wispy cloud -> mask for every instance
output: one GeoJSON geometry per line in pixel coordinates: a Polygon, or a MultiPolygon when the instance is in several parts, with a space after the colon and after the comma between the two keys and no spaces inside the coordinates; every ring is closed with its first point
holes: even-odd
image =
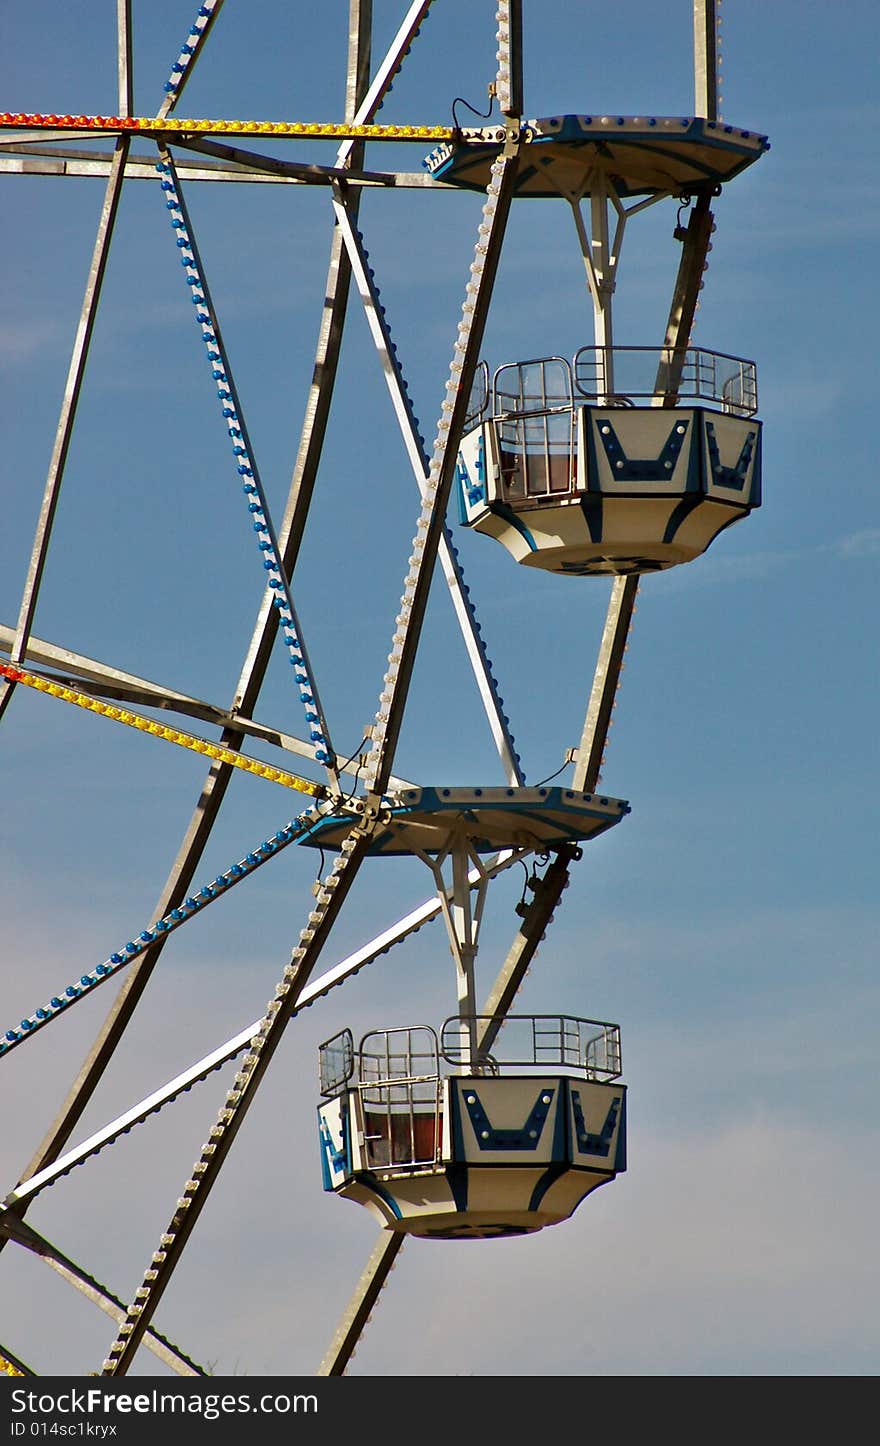
{"type": "Polygon", "coordinates": [[[673,568],[661,575],[664,587],[671,591],[700,587],[713,586],[766,578],[783,569],[810,563],[821,558],[850,559],[875,556],[880,550],[880,529],[867,528],[810,547],[761,551],[730,557],[713,556],[711,568],[673,568]]]}
{"type": "Polygon", "coordinates": [[[837,541],[833,546],[834,550],[842,557],[876,556],[880,549],[880,528],[863,529],[837,541]]]}
{"type": "Polygon", "coordinates": [[[409,1247],[381,1321],[366,1335],[351,1374],[431,1374],[431,1361],[444,1358],[443,1374],[525,1375],[552,1334],[556,1375],[813,1374],[860,1369],[859,1357],[877,1352],[876,1253],[871,1245],[878,1174],[875,1139],[817,1138],[815,1132],[774,1118],[768,1113],[744,1115],[718,1131],[691,1130],[682,1119],[669,1118],[663,1130],[634,1127],[629,1172],[585,1201],[572,1221],[524,1240],[495,1242],[484,1250],[409,1247]],[[492,1329],[481,1334],[479,1351],[460,1324],[463,1301],[492,1301],[492,1329]],[[418,1307],[419,1298],[432,1301],[417,1333],[402,1330],[404,1316],[418,1307]],[[849,1188],[842,1198],[838,1181],[845,1175],[849,1188]]]}
{"type": "Polygon", "coordinates": [[[17,365],[48,353],[57,347],[59,332],[57,323],[48,318],[44,320],[0,323],[0,366],[4,367],[17,365]]]}

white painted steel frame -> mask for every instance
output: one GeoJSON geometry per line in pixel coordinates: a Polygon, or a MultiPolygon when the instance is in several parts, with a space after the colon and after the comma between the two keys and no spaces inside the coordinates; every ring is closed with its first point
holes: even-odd
{"type": "MultiPolygon", "coordinates": [[[[347,258],[338,245],[331,254],[330,277],[318,353],[323,349],[331,381],[310,397],[288,509],[279,535],[288,576],[292,573],[316,469],[341,334],[347,287],[346,266],[355,269],[368,318],[373,326],[393,402],[421,491],[432,481],[437,495],[420,528],[418,565],[404,589],[409,604],[390,692],[381,701],[377,722],[378,746],[371,768],[373,791],[377,794],[392,779],[391,762],[405,702],[427,595],[425,577],[429,578],[434,553],[439,553],[502,763],[510,781],[521,782],[518,764],[475,625],[474,612],[464,596],[460,571],[443,521],[444,503],[449,489],[457,432],[461,431],[462,409],[452,398],[438,434],[431,477],[412,414],[403,402],[405,391],[401,373],[392,358],[388,334],[376,325],[379,316],[362,249],[352,223],[359,184],[435,184],[427,178],[399,173],[360,173],[354,169],[343,184],[328,167],[319,182],[335,186],[335,204],[347,258]]],[[[226,1130],[225,1141],[230,1142],[244,1112],[242,1102],[247,1088],[251,1094],[263,1072],[286,1019],[435,915],[441,907],[439,899],[430,900],[341,964],[310,984],[307,979],[367,844],[366,836],[350,839],[336,863],[348,880],[341,889],[331,891],[320,919],[320,930],[305,928],[296,969],[288,968],[285,1001],[258,1026],[258,1022],[100,1133],[108,1135],[131,1117],[132,1123],[188,1085],[183,1080],[202,1076],[256,1041],[255,1035],[262,1041],[254,1062],[234,1094],[235,1127],[226,1130]]],[[[60,166],[62,174],[110,174],[81,316],[46,491],[18,625],[10,652],[16,662],[30,655],[29,637],[69,440],[79,394],[106,256],[128,155],[128,138],[121,138],[112,158],[40,154],[38,145],[19,146],[26,158],[9,157],[10,168],[38,170],[42,166],[60,166]],[[26,152],[36,153],[31,163],[26,152]]],[[[593,789],[597,781],[637,587],[636,577],[615,581],[575,770],[574,788],[593,789]]],[[[148,966],[140,971],[139,987],[124,988],[59,1119],[35,1159],[41,1165],[16,1195],[20,1201],[37,1193],[42,1184],[74,1167],[73,1155],[85,1157],[97,1140],[96,1135],[62,1159],[57,1158],[117,1043],[161,948],[157,945],[148,966]]],[[[491,992],[484,1012],[497,1017],[507,1011],[567,881],[569,860],[578,854],[578,850],[559,850],[539,886],[510,952],[491,992]]],[[[430,3],[412,5],[391,48],[358,109],[353,100],[352,72],[363,68],[365,16],[370,6],[352,4],[352,42],[350,50],[348,115],[360,121],[372,115],[430,3]]],[[[361,1281],[339,1335],[322,1363],[318,1374],[340,1374],[366,1319],[363,1313],[375,1300],[403,1238],[393,1237],[377,1246],[361,1281]]],[[[168,902],[186,890],[225,791],[229,770],[222,765],[211,769],[196,812],[163,896],[168,902]]],[[[499,75],[496,87],[502,111],[510,117],[521,114],[521,33],[519,0],[502,0],[499,11],[499,75]]],[[[714,118],[717,107],[717,60],[714,0],[694,0],[695,74],[698,113],[714,118]]],[[[271,176],[257,174],[265,159],[206,142],[193,144],[193,149],[202,149],[232,163],[223,168],[200,167],[195,163],[182,163],[181,170],[199,179],[311,181],[320,168],[302,168],[303,175],[292,165],[279,164],[271,176]]],[[[274,629],[274,618],[264,605],[244,667],[232,712],[253,704],[261,682],[274,629]]],[[[150,1345],[157,1337],[148,1323],[162,1290],[148,1289],[149,1309],[138,1299],[125,1313],[130,1329],[120,1332],[110,1374],[123,1373],[142,1338],[150,1345]]],[[[667,339],[672,331],[679,345],[686,344],[690,326],[687,302],[691,301],[690,320],[698,282],[699,238],[695,238],[684,259],[678,315],[671,313],[667,339]]],[[[118,36],[119,114],[131,115],[130,0],[117,0],[118,36]]],[[[221,712],[181,695],[176,695],[98,664],[99,675],[92,680],[99,686],[130,688],[144,687],[161,706],[206,707],[218,718],[221,712]]],[[[474,344],[462,351],[457,374],[464,382],[476,363],[474,346],[478,341],[491,288],[491,273],[477,298],[482,308],[477,315],[465,313],[466,340],[474,344]]],[[[612,253],[615,265],[625,215],[618,205],[618,234],[612,244],[602,230],[602,217],[594,215],[594,232],[600,231],[600,276],[593,275],[597,301],[606,290],[612,253]]],[[[224,745],[236,747],[242,733],[252,731],[296,750],[298,740],[267,730],[242,714],[229,719],[230,735],[224,745]]],[[[511,151],[499,165],[502,219],[493,237],[495,265],[515,171],[515,155],[511,151]]],[[[357,142],[348,140],[340,150],[338,165],[349,165],[363,147],[357,142]]],[[[145,175],[148,161],[131,157],[131,175],[145,175]]],[[[67,1275],[80,1277],[80,1289],[89,1278],[69,1261],[67,1275]]],[[[164,102],[159,115],[169,114],[182,87],[164,102]]],[[[197,43],[199,48],[223,1],[219,0],[197,43]]],[[[57,1263],[65,1259],[52,1246],[43,1252],[57,1263]]],[[[508,865],[513,856],[505,855],[487,873],[508,865]]],[[[0,703],[1,712],[12,689],[6,685],[0,703]]],[[[172,1267],[162,1262],[160,1273],[166,1281],[172,1267]]],[[[187,1221],[180,1233],[181,1241],[188,1237],[187,1221]]],[[[80,660],[76,654],[66,654],[64,661],[80,660]]],[[[110,1295],[103,1290],[104,1309],[110,1295]]],[[[221,1118],[230,1109],[230,1096],[221,1118]]],[[[118,1304],[110,1312],[119,1315],[118,1304]]],[[[592,259],[585,248],[585,261],[592,259]]],[[[52,645],[34,645],[50,650],[52,645]]],[[[490,1047],[485,1037],[481,1047],[490,1047]]]]}

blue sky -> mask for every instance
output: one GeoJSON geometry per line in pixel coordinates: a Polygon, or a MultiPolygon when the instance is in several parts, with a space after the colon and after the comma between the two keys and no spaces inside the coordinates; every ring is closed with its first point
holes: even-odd
{"type": "MultiPolygon", "coordinates": [[[[629,1169],[562,1226],[519,1241],[407,1243],[348,1373],[355,1375],[851,1375],[877,1372],[877,741],[878,516],[873,454],[878,218],[874,4],[725,1],[722,116],[770,137],[771,151],[724,190],[693,342],[756,360],[764,435],[764,504],[694,563],[643,581],[601,783],[633,812],[586,850],[520,996],[521,1008],[619,1020],[629,1101],[629,1169]]],[[[34,631],[39,636],[226,706],[237,679],[263,586],[218,408],[158,190],[137,180],[126,183],[34,631]]],[[[313,1374],[376,1237],[367,1213],[322,1193],[314,1118],[317,1044],[339,1029],[440,1021],[454,1009],[453,969],[438,922],[293,1021],[156,1318],[157,1325],[218,1374],[313,1374]]],[[[201,760],[20,688],[2,722],[0,994],[8,1026],[148,924],[203,781],[201,760]]],[[[318,489],[293,590],[339,753],[352,753],[373,717],[417,513],[415,488],[365,324],[353,301],[318,489]]],[[[320,188],[191,185],[186,193],[266,492],[279,511],[290,482],[323,293],[332,213],[320,188]]],[[[0,623],[15,624],[102,196],[100,180],[0,175],[7,219],[1,312],[0,623]]],[[[77,1135],[83,1138],[262,1014],[308,910],[316,856],[291,849],[174,936],[77,1135]]],[[[609,592],[606,581],[541,576],[456,524],[456,538],[529,783],[554,774],[578,740],[609,592]]],[[[525,113],[691,114],[690,4],[556,5],[525,2],[525,113]]],[[[219,1074],[41,1196],[27,1218],[108,1286],[130,1298],[223,1098],[219,1074]]],[[[432,439],[481,207],[478,196],[416,191],[364,196],[360,222],[423,434],[432,439]]],[[[228,0],[179,110],[189,116],[333,121],[342,115],[347,6],[228,0]]],[[[563,205],[522,200],[513,207],[484,347],[489,364],[574,351],[593,337],[575,230],[563,205]]],[[[1,109],[109,113],[116,98],[113,0],[77,8],[39,1],[0,16],[1,109]]],[[[426,784],[503,782],[443,586],[433,590],[395,771],[426,784]]],[[[43,1374],[80,1375],[100,1367],[114,1326],[33,1257],[12,1246],[1,1255],[0,1339],[43,1374]]],[[[445,125],[457,95],[482,111],[494,66],[493,6],[438,0],[379,119],[445,125]]],[[[37,1147],[105,1014],[111,984],[2,1062],[4,1194],[37,1147]]],[[[617,287],[616,336],[621,345],[659,343],[678,259],[673,201],[629,223],[617,287]]],[[[431,894],[423,864],[382,859],[365,866],[321,960],[327,968],[431,894]]],[[[297,796],[236,776],[197,877],[210,879],[295,813],[297,796]]],[[[135,3],[135,113],[151,114],[195,8],[172,0],[135,3]]],[[[519,869],[493,885],[478,964],[481,984],[491,982],[514,930],[519,869]]],[[[255,714],[295,733],[301,717],[279,646],[255,714]]],[[[367,165],[417,170],[421,149],[372,145],[367,165]]],[[[376,0],[377,57],[404,7],[376,0]]],[[[331,143],[277,144],[292,159],[330,161],[331,143]]],[[[142,1350],[135,1373],[164,1370],[142,1350]]]]}

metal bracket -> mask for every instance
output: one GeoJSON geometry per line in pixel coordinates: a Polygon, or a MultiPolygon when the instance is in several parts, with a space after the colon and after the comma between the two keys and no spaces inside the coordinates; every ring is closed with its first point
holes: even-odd
{"type": "Polygon", "coordinates": [[[521,125],[519,119],[508,119],[505,123],[505,139],[501,154],[506,158],[511,157],[517,153],[522,137],[521,125]]]}

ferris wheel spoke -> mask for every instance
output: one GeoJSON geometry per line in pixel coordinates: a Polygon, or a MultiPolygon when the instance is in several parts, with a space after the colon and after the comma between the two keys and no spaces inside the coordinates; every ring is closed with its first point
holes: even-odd
{"type": "MultiPolygon", "coordinates": [[[[39,1257],[65,1280],[88,1298],[115,1321],[122,1322],[126,1302],[58,1251],[54,1246],[39,1257]]],[[[190,1377],[208,1376],[210,1372],[202,1367],[177,1345],[156,1328],[150,1328],[145,1332],[143,1344],[150,1352],[178,1375],[190,1377]]]]}
{"type": "Polygon", "coordinates": [[[521,116],[523,107],[522,33],[522,0],[498,0],[497,21],[497,72],[495,85],[500,109],[506,115],[517,117],[521,116]]]}
{"type": "Polygon", "coordinates": [[[316,185],[328,187],[341,180],[355,187],[391,188],[399,184],[398,173],[348,168],[342,169],[337,165],[329,166],[316,163],[295,162],[207,139],[174,136],[174,144],[178,149],[217,158],[247,170],[254,178],[260,175],[303,185],[316,185]]]}
{"type": "MultiPolygon", "coordinates": [[[[164,714],[177,713],[269,743],[282,750],[313,760],[315,745],[269,724],[141,677],[36,637],[32,634],[27,644],[25,663],[66,670],[63,675],[54,674],[47,680],[109,702],[121,702],[160,709],[164,714]]],[[[14,637],[14,629],[0,625],[0,650],[8,651],[14,637]]],[[[357,776],[359,768],[350,761],[339,763],[339,772],[357,776]]],[[[406,787],[406,781],[399,778],[395,786],[406,787]]]]}
{"type": "MultiPolygon", "coordinates": [[[[6,1238],[24,1246],[76,1290],[115,1320],[124,1319],[124,1301],[93,1275],[85,1270],[38,1231],[14,1218],[8,1211],[0,1214],[0,1232],[6,1232],[6,1238]]],[[[144,1337],[144,1346],[179,1375],[208,1375],[207,1371],[190,1356],[159,1330],[149,1330],[144,1337]]],[[[0,1348],[0,1366],[3,1365],[3,1348],[0,1348]]]]}
{"type": "Polygon", "coordinates": [[[496,748],[508,783],[522,785],[525,781],[521,758],[517,750],[502,696],[495,678],[475,610],[469,596],[469,589],[465,583],[458,552],[453,543],[449,529],[445,526],[439,549],[439,559],[447,585],[496,748]]]}
{"type": "MultiPolygon", "coordinates": [[[[349,298],[351,271],[338,228],[334,227],[331,241],[327,277],[311,382],[309,387],[295,464],[286,506],[279,530],[279,542],[286,574],[292,575],[300,550],[323,449],[332,398],[335,387],[349,298]]],[[[238,691],[247,696],[247,679],[261,651],[266,649],[266,630],[274,621],[268,601],[264,600],[238,691]]]]}
{"type": "MultiPolygon", "coordinates": [[[[128,138],[121,138],[117,144],[105,193],[76,334],[39,517],[21,603],[16,632],[10,655],[13,664],[19,662],[24,655],[31,629],[44,569],[78,403],[111,240],[118,210],[129,147],[128,138]]],[[[15,685],[7,680],[0,684],[0,718],[4,712],[15,685]]]]}
{"type": "MultiPolygon", "coordinates": [[[[412,189],[442,191],[455,189],[423,172],[367,170],[287,161],[203,138],[197,139],[187,132],[174,135],[177,171],[188,180],[203,182],[224,182],[276,184],[291,186],[312,185],[329,186],[343,178],[350,189],[412,189]],[[195,159],[197,155],[214,158],[224,164],[204,164],[195,159]]],[[[113,152],[83,151],[39,143],[23,143],[12,138],[0,137],[0,174],[34,174],[61,178],[106,177],[110,171],[113,152]]],[[[152,156],[129,153],[125,179],[156,181],[155,164],[152,156]]]]}
{"type": "Polygon", "coordinates": [[[594,793],[599,782],[633,616],[635,609],[639,580],[637,575],[614,578],[579,747],[575,753],[572,788],[594,793]]]}
{"type": "MultiPolygon", "coordinates": [[[[313,367],[292,480],[277,538],[284,577],[292,577],[301,546],[322,453],[333,393],[335,388],[350,291],[351,270],[338,228],[333,226],[326,283],[313,367]]],[[[271,600],[265,595],[256,621],[235,696],[235,708],[253,709],[267,666],[277,623],[271,600]]],[[[346,95],[346,119],[352,119],[361,96],[370,57],[370,26],[360,24],[359,4],[352,0],[352,23],[349,36],[346,95]]],[[[357,141],[346,159],[361,162],[364,149],[362,141],[357,141]]],[[[351,203],[352,214],[356,214],[359,200],[356,196],[351,203]]]]}
{"type": "Polygon", "coordinates": [[[258,1033],[261,1021],[257,1022],[218,1048],[100,1129],[44,1169],[20,1182],[5,1198],[2,1204],[5,1215],[0,1215],[0,1233],[3,1220],[20,1219],[24,1209],[45,1190],[97,1155],[198,1084],[205,1082],[210,1075],[243,1052],[258,1033]]]}
{"type": "Polygon", "coordinates": [[[446,507],[456,465],[457,449],[464,422],[519,162],[518,144],[513,135],[492,165],[459,328],[443,402],[408,571],[405,578],[385,683],[372,731],[372,754],[368,765],[367,786],[379,795],[386,787],[397,742],[436,559],[445,524],[446,507]]]}
{"type": "Polygon", "coordinates": [[[710,208],[710,191],[704,188],[695,200],[683,239],[683,248],[668,319],[662,356],[669,358],[663,384],[664,394],[663,405],[670,407],[676,403],[699,298],[711,248],[711,236],[715,228],[713,214],[710,208]]]}
{"type": "MultiPolygon", "coordinates": [[[[433,0],[414,0],[404,18],[365,95],[361,98],[355,84],[356,76],[350,68],[348,94],[349,107],[354,102],[353,112],[349,118],[354,125],[362,125],[370,122],[381,106],[419,30],[431,7],[433,0]]],[[[339,149],[337,156],[337,165],[343,165],[350,156],[353,143],[352,138],[347,138],[339,149]]],[[[352,32],[360,28],[360,17],[356,16],[352,32]]]]}
{"type": "Polygon", "coordinates": [[[9,664],[0,664],[0,678],[25,686],[180,747],[221,761],[232,767],[306,794],[321,798],[328,797],[328,788],[315,781],[251,758],[235,750],[169,726],[156,720],[120,707],[100,701],[91,695],[9,664]]]}
{"type": "Polygon", "coordinates": [[[337,184],[334,188],[334,213],[343,238],[350,265],[356,282],[376,351],[378,355],[409,461],[423,495],[427,484],[428,462],[405,381],[381,302],[378,289],[361,233],[356,230],[347,205],[343,187],[337,184]]]}
{"type": "Polygon", "coordinates": [[[163,145],[157,170],[164,174],[162,186],[195,311],[195,315],[207,353],[245,497],[274,605],[278,611],[283,636],[318,761],[324,764],[331,788],[338,788],[334,750],[294,604],[291,588],[256,462],[223,339],[191,223],[170,152],[163,145]]]}
{"type": "MultiPolygon", "coordinates": [[[[430,465],[414,412],[378,287],[361,234],[354,226],[342,188],[337,188],[334,209],[389,392],[397,421],[416,482],[424,500],[427,491],[430,465]]],[[[522,783],[521,761],[516,751],[498,685],[495,679],[448,527],[444,526],[439,545],[440,562],[491,731],[508,783],[522,783]]],[[[393,654],[388,661],[393,664],[393,654]]]]}
{"type": "MultiPolygon", "coordinates": [[[[581,741],[574,760],[573,790],[594,792],[598,784],[635,605],[638,577],[628,576],[614,579],[585,718],[581,741]]],[[[481,1048],[490,1048],[504,1015],[509,1011],[569,880],[569,865],[579,851],[559,850],[534,893],[516,937],[489,992],[483,1011],[493,1022],[484,1029],[480,1042],[481,1048]]]]}
{"type": "Polygon", "coordinates": [[[223,0],[207,0],[199,6],[194,22],[165,83],[166,95],[156,116],[161,119],[168,115],[177,103],[191,75],[198,56],[223,5],[223,0]]]}
{"type": "MultiPolygon", "coordinates": [[[[259,1032],[261,1023],[258,1019],[242,1031],[85,1140],[41,1170],[25,1176],[6,1197],[4,1205],[19,1216],[35,1196],[130,1131],[244,1051],[259,1032]]],[[[441,912],[441,901],[436,895],[408,913],[390,927],[303,987],[290,1017],[306,1009],[428,923],[441,912]]],[[[469,874],[469,881],[474,887],[528,856],[527,851],[509,849],[469,874]]],[[[254,862],[243,861],[241,874],[233,876],[233,883],[287,845],[278,835],[255,851],[254,862]]],[[[209,890],[201,891],[189,902],[200,911],[218,894],[221,881],[217,878],[209,890]]],[[[150,946],[141,938],[125,947],[134,950],[131,960],[150,946]]],[[[185,920],[173,921],[169,916],[169,930],[185,920]]],[[[116,968],[127,962],[121,958],[116,968]]]]}
{"type": "Polygon", "coordinates": [[[132,0],[116,0],[117,75],[119,112],[121,116],[130,116],[133,106],[132,0]]]}
{"type": "Polygon", "coordinates": [[[253,849],[166,914],[159,918],[96,966],[82,975],[0,1037],[0,1058],[8,1054],[65,1014],[74,1006],[143,955],[159,940],[164,941],[167,936],[195,917],[290,844],[301,841],[320,818],[320,812],[312,807],[253,849]]]}
{"type": "Polygon", "coordinates": [[[406,1238],[401,1234],[383,1232],[378,1238],[362,1275],[350,1299],[329,1347],[316,1372],[318,1376],[342,1376],[355,1351],[356,1347],[406,1238]]]}
{"type": "MultiPolygon", "coordinates": [[[[113,1319],[120,1321],[124,1315],[124,1301],[76,1263],[43,1235],[9,1216],[0,1214],[0,1231],[7,1227],[8,1237],[29,1250],[113,1319]]],[[[187,1354],[160,1331],[152,1329],[145,1333],[144,1346],[177,1374],[184,1376],[203,1376],[209,1374],[187,1354]]],[[[0,1346],[0,1369],[3,1363],[3,1348],[0,1346]]]]}
{"type": "MultiPolygon", "coordinates": [[[[511,126],[506,143],[492,164],[451,365],[430,464],[427,470],[413,551],[405,581],[383,690],[372,729],[372,756],[369,763],[368,788],[380,795],[387,784],[401,724],[435,562],[445,526],[446,506],[455,470],[458,444],[463,430],[467,408],[519,164],[519,126],[511,126]]],[[[501,31],[517,31],[520,0],[501,0],[499,12],[499,76],[518,73],[517,46],[511,50],[501,31]]]]}
{"type": "Polygon", "coordinates": [[[294,1009],[368,849],[373,825],[368,822],[354,828],[346,839],[316,897],[315,904],[258,1031],[252,1041],[224,1105],[177,1204],[177,1208],[164,1235],[105,1360],[102,1373],[109,1376],[126,1373],[190,1235],[294,1009]]]}
{"type": "Polygon", "coordinates": [[[552,921],[555,910],[568,883],[569,864],[577,852],[562,850],[556,853],[543,877],[537,884],[517,935],[486,998],[481,1014],[489,1020],[479,1035],[479,1049],[489,1051],[514,1000],[546,930],[552,921]]]}

